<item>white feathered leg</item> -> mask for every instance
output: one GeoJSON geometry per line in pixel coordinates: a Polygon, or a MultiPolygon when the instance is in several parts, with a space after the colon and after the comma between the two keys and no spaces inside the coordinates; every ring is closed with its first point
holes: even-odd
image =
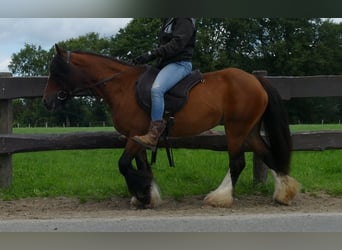
{"type": "Polygon", "coordinates": [[[292,200],[293,200],[299,191],[301,186],[299,182],[297,182],[294,178],[287,175],[279,175],[274,171],[272,169],[272,173],[274,178],[275,187],[275,191],[273,195],[273,199],[279,203],[282,204],[286,205],[290,205],[292,200]]]}
{"type": "Polygon", "coordinates": [[[204,200],[204,204],[207,206],[220,207],[226,207],[228,208],[232,206],[233,200],[233,187],[230,172],[229,170],[219,187],[215,190],[211,192],[206,196],[204,200]]]}
{"type": "Polygon", "coordinates": [[[141,207],[148,208],[154,208],[158,206],[161,202],[162,201],[159,188],[157,184],[156,184],[154,180],[152,180],[150,192],[151,200],[150,198],[150,203],[146,205],[142,204],[135,196],[132,197],[130,203],[134,208],[143,208],[141,207]]]}

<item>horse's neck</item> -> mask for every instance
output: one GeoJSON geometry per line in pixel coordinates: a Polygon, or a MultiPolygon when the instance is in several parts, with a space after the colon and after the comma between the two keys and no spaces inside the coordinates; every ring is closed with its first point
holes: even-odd
{"type": "Polygon", "coordinates": [[[139,114],[141,110],[135,100],[135,84],[137,80],[140,75],[144,70],[144,68],[132,67],[121,69],[120,73],[116,73],[115,77],[110,81],[106,84],[96,90],[99,96],[104,99],[110,110],[112,118],[113,124],[117,131],[123,134],[128,135],[132,126],[132,118],[137,116],[134,114],[139,114]]]}
{"type": "Polygon", "coordinates": [[[97,60],[93,63],[91,65],[87,65],[87,71],[89,71],[93,76],[95,78],[99,81],[103,79],[104,78],[110,77],[110,74],[115,74],[127,71],[128,71],[134,66],[125,65],[115,61],[112,61],[108,59],[104,59],[100,60],[97,60]]]}
{"type": "Polygon", "coordinates": [[[108,58],[95,55],[82,55],[82,54],[74,59],[82,69],[89,77],[90,81],[89,85],[100,83],[103,81],[103,84],[97,84],[101,87],[101,85],[107,85],[109,82],[114,81],[121,75],[132,70],[133,66],[108,58]]]}
{"type": "Polygon", "coordinates": [[[141,74],[147,69],[143,66],[132,66],[118,61],[100,57],[98,58],[88,57],[82,62],[85,67],[83,68],[89,75],[91,79],[95,79],[95,83],[111,77],[114,77],[104,84],[97,85],[93,90],[96,94],[106,102],[109,107],[111,113],[113,124],[117,131],[128,136],[133,128],[137,126],[137,120],[140,127],[145,125],[141,121],[149,122],[148,116],[142,111],[136,100],[135,93],[135,88],[136,82],[141,74]],[[92,65],[89,65],[90,61],[92,65]]]}
{"type": "Polygon", "coordinates": [[[129,98],[134,89],[135,83],[140,74],[144,71],[144,68],[141,68],[109,61],[108,63],[98,64],[92,74],[95,74],[96,80],[98,83],[106,79],[110,79],[100,86],[95,90],[101,98],[105,99],[107,103],[112,103],[116,102],[122,98],[129,98]]]}

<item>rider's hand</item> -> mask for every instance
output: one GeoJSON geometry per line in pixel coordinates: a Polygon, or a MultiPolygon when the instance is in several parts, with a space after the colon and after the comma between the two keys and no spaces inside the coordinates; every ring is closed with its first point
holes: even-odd
{"type": "Polygon", "coordinates": [[[134,64],[145,64],[155,59],[157,57],[150,51],[146,53],[135,58],[133,61],[134,64]]]}

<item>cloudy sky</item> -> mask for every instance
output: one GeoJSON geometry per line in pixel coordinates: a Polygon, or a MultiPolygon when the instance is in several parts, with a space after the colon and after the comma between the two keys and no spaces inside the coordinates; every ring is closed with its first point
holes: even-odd
{"type": "Polygon", "coordinates": [[[0,18],[0,72],[8,72],[8,65],[11,59],[11,55],[14,53],[18,53],[24,47],[25,43],[39,45],[41,45],[43,49],[49,49],[57,42],[84,35],[90,32],[96,32],[103,36],[107,36],[114,35],[120,28],[124,28],[131,19],[129,18],[0,18]]]}

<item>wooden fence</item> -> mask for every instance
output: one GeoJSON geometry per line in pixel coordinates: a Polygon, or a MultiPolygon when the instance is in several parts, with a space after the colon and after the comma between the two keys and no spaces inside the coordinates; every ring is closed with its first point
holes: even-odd
{"type": "MultiPolygon", "coordinates": [[[[34,98],[42,96],[47,79],[47,77],[11,77],[11,75],[6,73],[0,73],[0,187],[6,187],[10,185],[12,180],[12,154],[22,152],[70,149],[120,148],[124,147],[124,141],[120,140],[120,134],[113,132],[75,133],[59,134],[37,135],[24,135],[12,134],[12,124],[13,120],[12,99],[21,98],[34,98]]],[[[308,76],[302,77],[266,76],[277,89],[284,100],[300,97],[323,97],[342,96],[342,75],[336,76],[308,76]]],[[[338,149],[342,149],[342,131],[321,131],[317,132],[309,132],[293,133],[294,150],[315,150],[338,149]]],[[[212,134],[206,133],[196,136],[184,138],[170,138],[170,143],[173,148],[206,149],[221,151],[225,151],[227,147],[225,137],[222,132],[216,132],[212,134]]],[[[261,182],[265,181],[267,177],[267,169],[256,156],[254,159],[254,182],[261,182]]],[[[255,74],[261,74],[265,75],[265,71],[256,71],[255,74]]]]}

